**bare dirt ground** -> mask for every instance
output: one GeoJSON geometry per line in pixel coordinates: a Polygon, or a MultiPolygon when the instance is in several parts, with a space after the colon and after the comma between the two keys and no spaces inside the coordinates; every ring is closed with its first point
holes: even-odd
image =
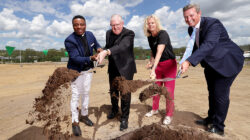
{"type": "MultiPolygon", "coordinates": [[[[46,82],[55,69],[59,67],[65,67],[67,64],[51,63],[38,63],[34,64],[23,64],[23,67],[17,64],[0,64],[0,140],[24,138],[22,136],[28,135],[31,133],[38,135],[38,132],[41,132],[41,128],[25,124],[28,113],[32,108],[35,99],[41,95],[46,82]]],[[[153,123],[162,124],[162,121],[165,114],[165,100],[162,96],[160,103],[160,114],[154,116],[150,118],[143,117],[151,108],[152,102],[151,98],[142,104],[139,100],[139,94],[142,89],[132,94],[131,108],[129,122],[129,128],[123,132],[119,131],[119,116],[116,118],[108,121],[106,117],[111,107],[110,98],[108,92],[109,85],[108,84],[107,65],[103,68],[96,68],[96,72],[93,77],[92,85],[90,94],[89,115],[90,119],[96,124],[92,127],[89,127],[82,123],[80,123],[83,135],[82,136],[83,139],[112,139],[134,130],[153,123]]],[[[200,129],[201,132],[204,132],[204,128],[199,127],[194,124],[195,119],[202,117],[206,117],[208,108],[208,96],[205,79],[203,73],[203,69],[199,66],[190,69],[188,73],[189,77],[184,79],[180,79],[176,80],[175,99],[175,111],[173,123],[169,127],[181,125],[187,125],[187,127],[200,129]]],[[[250,83],[250,66],[246,65],[234,82],[231,91],[230,98],[231,100],[228,115],[225,123],[226,127],[225,130],[226,136],[222,139],[237,139],[244,140],[250,139],[249,133],[250,131],[250,83]]],[[[134,79],[148,80],[149,75],[149,71],[144,68],[146,61],[137,61],[137,74],[135,74],[134,79]]],[[[216,137],[218,135],[208,134],[216,137]]],[[[70,89],[69,89],[64,92],[70,92],[70,89]]]]}

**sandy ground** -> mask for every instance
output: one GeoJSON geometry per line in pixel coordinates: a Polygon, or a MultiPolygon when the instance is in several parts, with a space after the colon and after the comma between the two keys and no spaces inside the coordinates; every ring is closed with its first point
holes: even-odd
{"type": "MultiPolygon", "coordinates": [[[[57,67],[63,67],[67,64],[51,63],[39,63],[35,64],[25,64],[21,67],[17,64],[0,64],[0,140],[12,139],[19,134],[31,130],[35,131],[36,127],[25,124],[25,121],[28,113],[31,109],[35,98],[41,95],[41,92],[45,85],[45,84],[49,77],[57,67]]],[[[119,117],[108,121],[106,117],[111,107],[108,91],[108,84],[107,65],[103,68],[96,68],[96,74],[94,74],[91,88],[89,110],[89,118],[95,123],[94,127],[88,127],[82,123],[80,124],[83,134],[82,138],[89,139],[111,139],[146,125],[154,123],[162,124],[162,119],[165,113],[165,99],[161,97],[160,108],[160,114],[149,118],[144,117],[145,113],[151,109],[152,100],[150,99],[141,104],[138,98],[139,94],[142,89],[132,94],[131,111],[129,121],[129,128],[124,132],[119,131],[119,117]]],[[[236,139],[245,140],[250,139],[249,132],[250,134],[250,83],[250,66],[245,66],[233,84],[230,97],[231,101],[228,115],[225,123],[226,125],[225,131],[226,135],[224,138],[229,139],[236,139]]],[[[188,120],[178,120],[182,114],[182,113],[200,117],[206,117],[208,108],[208,97],[205,79],[203,74],[203,70],[199,65],[195,68],[191,68],[188,73],[189,77],[185,79],[180,79],[176,80],[175,100],[175,107],[176,111],[173,126],[188,120]]],[[[137,79],[146,80],[149,76],[149,71],[144,68],[146,61],[137,61],[137,73],[133,79],[137,79]]]]}

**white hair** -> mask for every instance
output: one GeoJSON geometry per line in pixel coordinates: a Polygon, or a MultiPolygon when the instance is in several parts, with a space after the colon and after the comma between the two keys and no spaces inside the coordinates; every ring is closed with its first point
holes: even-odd
{"type": "Polygon", "coordinates": [[[115,14],[111,16],[111,18],[110,23],[113,19],[114,20],[118,19],[119,21],[123,22],[123,20],[121,16],[117,14],[115,14]]]}

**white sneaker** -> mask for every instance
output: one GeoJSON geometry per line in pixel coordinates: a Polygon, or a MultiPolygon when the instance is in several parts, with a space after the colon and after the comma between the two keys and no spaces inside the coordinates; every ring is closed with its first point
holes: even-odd
{"type": "Polygon", "coordinates": [[[152,110],[144,115],[147,117],[150,117],[156,114],[158,114],[158,110],[152,110]]]}
{"type": "Polygon", "coordinates": [[[166,116],[163,122],[164,125],[169,125],[170,124],[172,120],[171,117],[167,116],[166,116]]]}

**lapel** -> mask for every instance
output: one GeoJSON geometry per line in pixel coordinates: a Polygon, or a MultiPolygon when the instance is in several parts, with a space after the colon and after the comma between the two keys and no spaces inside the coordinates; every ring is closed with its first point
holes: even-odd
{"type": "Polygon", "coordinates": [[[92,54],[91,49],[92,51],[91,47],[90,36],[88,32],[87,34],[87,30],[85,33],[87,42],[88,43],[88,47],[90,52],[90,54],[92,54]]]}
{"type": "Polygon", "coordinates": [[[109,46],[110,42],[111,41],[109,41],[112,30],[109,30],[106,37],[106,43],[107,49],[110,48],[110,44],[109,46]]]}
{"type": "Polygon", "coordinates": [[[200,28],[199,32],[199,36],[203,35],[202,34],[205,21],[205,18],[203,17],[201,17],[200,28]]]}
{"type": "Polygon", "coordinates": [[[203,38],[202,40],[203,36],[202,33],[203,35],[203,29],[205,22],[205,18],[203,17],[201,17],[200,25],[199,32],[199,45],[201,45],[203,38]]]}

